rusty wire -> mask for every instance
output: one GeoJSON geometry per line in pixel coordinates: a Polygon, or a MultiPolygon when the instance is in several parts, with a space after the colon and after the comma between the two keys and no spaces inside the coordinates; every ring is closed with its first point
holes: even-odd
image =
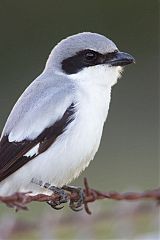
{"type": "MultiPolygon", "coordinates": [[[[84,178],[84,190],[83,188],[84,194],[84,202],[83,202],[85,210],[88,214],[92,214],[88,206],[88,203],[93,202],[97,200],[108,199],[121,201],[120,200],[134,201],[132,200],[149,200],[160,201],[160,188],[149,190],[142,192],[132,192],[120,193],[111,191],[109,192],[103,192],[93,189],[89,187],[88,182],[86,178],[84,178]]],[[[44,194],[38,194],[33,196],[28,194],[32,192],[30,192],[22,193],[18,192],[10,196],[0,196],[0,202],[5,204],[9,207],[14,207],[17,211],[21,209],[24,210],[28,210],[27,205],[28,204],[35,201],[36,202],[41,202],[56,201],[61,197],[57,194],[53,194],[49,196],[44,194]]],[[[71,192],[73,193],[68,193],[69,200],[74,200],[74,201],[78,200],[78,196],[77,192],[71,192]]]]}

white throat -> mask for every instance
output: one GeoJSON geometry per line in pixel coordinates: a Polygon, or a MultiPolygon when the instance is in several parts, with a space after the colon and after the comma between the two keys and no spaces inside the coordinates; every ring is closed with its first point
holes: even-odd
{"type": "Polygon", "coordinates": [[[75,74],[72,74],[68,77],[75,80],[75,81],[79,81],[82,83],[80,84],[85,84],[90,83],[90,84],[99,86],[104,87],[111,87],[115,84],[116,84],[118,78],[120,78],[122,70],[122,67],[110,67],[106,65],[95,65],[97,66],[93,66],[85,68],[79,72],[75,74]]]}

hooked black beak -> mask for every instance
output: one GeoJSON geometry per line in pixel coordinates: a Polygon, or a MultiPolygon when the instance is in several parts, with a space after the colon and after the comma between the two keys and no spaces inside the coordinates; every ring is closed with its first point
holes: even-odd
{"type": "Polygon", "coordinates": [[[111,65],[112,66],[123,66],[133,63],[135,63],[135,59],[129,54],[124,52],[120,52],[118,51],[114,53],[115,54],[111,56],[113,57],[109,59],[106,59],[106,63],[111,65]]]}

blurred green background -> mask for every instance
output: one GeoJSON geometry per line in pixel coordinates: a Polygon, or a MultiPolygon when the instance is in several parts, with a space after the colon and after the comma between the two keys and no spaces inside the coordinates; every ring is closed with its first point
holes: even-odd
{"type": "MultiPolygon", "coordinates": [[[[23,91],[42,71],[47,58],[52,48],[62,39],[70,35],[80,32],[87,31],[98,32],[110,38],[116,43],[120,50],[128,52],[134,56],[136,60],[136,65],[131,65],[126,67],[122,78],[113,89],[111,105],[100,148],[94,160],[74,184],[82,185],[83,176],[87,176],[91,185],[96,189],[121,191],[132,190],[143,190],[153,188],[158,186],[158,19],[159,1],[153,0],[124,0],[120,1],[112,0],[92,0],[82,1],[69,0],[23,1],[18,0],[12,1],[6,0],[4,1],[0,0],[0,117],[0,128],[1,131],[9,113],[17,99],[23,91]]],[[[49,208],[38,204],[31,207],[32,213],[22,213],[15,215],[12,211],[6,208],[0,208],[0,220],[1,226],[6,216],[12,216],[14,220],[19,218],[23,220],[31,215],[35,220],[39,217],[45,214],[52,214],[51,216],[60,216],[49,208]]],[[[111,237],[109,238],[117,237],[114,231],[110,232],[114,225],[119,223],[118,217],[113,219],[111,226],[104,220],[101,226],[107,226],[110,230],[97,232],[93,238],[100,239],[102,232],[104,238],[111,237]]],[[[157,218],[159,216],[151,211],[146,221],[151,221],[152,217],[157,218]]],[[[144,232],[155,230],[157,225],[156,219],[152,229],[148,230],[148,225],[144,228],[144,232]]],[[[63,211],[63,218],[67,216],[73,217],[72,213],[63,211]]],[[[64,234],[68,239],[72,238],[72,236],[64,234]]],[[[100,206],[103,212],[106,206],[100,206]]],[[[31,234],[30,239],[37,236],[31,234]]],[[[83,239],[88,235],[84,232],[83,239]]],[[[77,219],[79,215],[82,218],[82,214],[77,214],[77,219]]],[[[93,208],[93,212],[98,210],[93,208]]],[[[126,233],[121,237],[126,237],[126,233]]],[[[134,232],[138,233],[139,229],[134,232]]],[[[83,218],[86,219],[85,214],[83,218]]]]}

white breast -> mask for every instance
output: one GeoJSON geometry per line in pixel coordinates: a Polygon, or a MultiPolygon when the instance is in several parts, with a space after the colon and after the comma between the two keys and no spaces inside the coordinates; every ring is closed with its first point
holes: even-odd
{"type": "Polygon", "coordinates": [[[110,95],[111,89],[96,89],[96,87],[91,86],[93,87],[89,89],[91,90],[85,94],[85,92],[83,92],[82,96],[80,92],[79,95],[80,100],[78,105],[77,106],[78,111],[77,114],[76,125],[74,129],[74,139],[76,136],[76,145],[78,146],[75,146],[76,152],[79,152],[79,168],[77,169],[77,173],[75,173],[76,177],[81,171],[87,167],[89,163],[94,157],[94,156],[98,149],[100,142],[102,134],[104,123],[106,119],[109,107],[110,99],[110,95]]]}
{"type": "Polygon", "coordinates": [[[96,66],[93,68],[87,68],[77,74],[71,75],[71,77],[77,84],[77,90],[75,99],[77,100],[77,115],[76,122],[73,128],[73,132],[68,135],[73,136],[74,156],[78,157],[73,159],[73,165],[77,165],[73,172],[75,178],[77,177],[82,170],[86,167],[93,158],[98,149],[100,142],[102,134],[104,123],[106,119],[108,113],[110,101],[111,93],[111,86],[116,83],[119,73],[116,69],[107,68],[107,70],[105,66],[96,66]]]}

